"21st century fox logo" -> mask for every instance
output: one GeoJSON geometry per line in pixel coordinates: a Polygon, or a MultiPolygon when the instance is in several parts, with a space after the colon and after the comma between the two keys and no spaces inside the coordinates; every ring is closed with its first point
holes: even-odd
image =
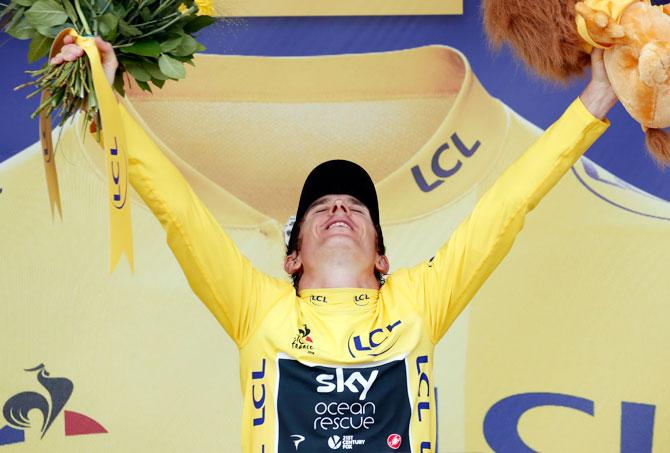
{"type": "Polygon", "coordinates": [[[108,433],[106,429],[94,419],[81,413],[68,410],[64,410],[74,390],[74,384],[70,379],[63,377],[51,377],[45,366],[41,365],[24,370],[29,373],[36,373],[36,379],[44,391],[23,391],[10,396],[2,407],[2,414],[6,423],[4,427],[0,418],[0,446],[26,442],[26,432],[34,432],[38,430],[39,439],[43,439],[59,416],[63,413],[65,436],[108,433]]]}

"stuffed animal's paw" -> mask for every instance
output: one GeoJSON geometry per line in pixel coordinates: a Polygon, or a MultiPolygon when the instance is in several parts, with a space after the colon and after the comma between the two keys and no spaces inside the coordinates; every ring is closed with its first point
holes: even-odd
{"type": "Polygon", "coordinates": [[[638,63],[639,67],[640,80],[648,86],[653,87],[668,83],[670,76],[670,44],[666,43],[650,42],[643,46],[640,52],[638,63]]]}
{"type": "Polygon", "coordinates": [[[602,11],[595,10],[582,1],[575,4],[576,13],[582,16],[586,24],[588,32],[592,40],[601,45],[607,46],[623,42],[626,36],[625,28],[619,24],[609,15],[602,11]]]}

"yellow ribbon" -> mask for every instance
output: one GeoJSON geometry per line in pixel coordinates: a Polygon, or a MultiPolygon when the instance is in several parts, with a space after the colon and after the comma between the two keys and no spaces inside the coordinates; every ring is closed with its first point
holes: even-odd
{"type": "MultiPolygon", "coordinates": [[[[89,59],[92,72],[93,83],[99,107],[103,137],[102,144],[106,158],[110,223],[110,273],[114,270],[122,254],[125,254],[131,269],[134,270],[134,258],[132,237],[126,139],[118,102],[104,73],[98,51],[93,38],[80,36],[72,29],[65,29],[57,36],[51,50],[51,57],[59,52],[63,45],[64,36],[73,36],[76,42],[84,51],[89,59]]],[[[60,208],[60,200],[51,139],[51,124],[45,114],[40,118],[41,136],[47,175],[47,183],[53,212],[54,202],[60,208]]]]}
{"type": "MultiPolygon", "coordinates": [[[[55,159],[52,141],[52,128],[50,116],[42,113],[39,119],[39,130],[43,161],[44,162],[50,208],[51,208],[52,218],[54,217],[54,206],[57,210],[60,218],[62,221],[62,210],[55,159]]],[[[50,98],[50,93],[46,92],[42,92],[40,106],[50,98]]]]}

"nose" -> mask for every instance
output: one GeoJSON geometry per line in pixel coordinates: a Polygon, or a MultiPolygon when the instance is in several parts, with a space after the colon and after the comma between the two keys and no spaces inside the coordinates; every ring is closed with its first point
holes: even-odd
{"type": "Polygon", "coordinates": [[[344,200],[340,198],[336,198],[333,202],[330,210],[331,214],[332,214],[336,213],[340,208],[345,214],[349,214],[349,209],[347,205],[344,200]]]}

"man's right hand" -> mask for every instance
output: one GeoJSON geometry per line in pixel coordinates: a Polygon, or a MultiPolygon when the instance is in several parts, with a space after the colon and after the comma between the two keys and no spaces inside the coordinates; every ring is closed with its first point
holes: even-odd
{"type": "MultiPolygon", "coordinates": [[[[95,43],[101,55],[101,61],[105,75],[111,85],[114,80],[116,71],[118,67],[118,62],[112,45],[99,37],[95,37],[95,43]]],[[[75,43],[75,38],[71,36],[67,36],[63,39],[64,44],[59,53],[50,60],[50,64],[60,64],[64,62],[72,62],[83,56],[84,52],[82,48],[75,43]]]]}
{"type": "Polygon", "coordinates": [[[591,56],[591,79],[584,91],[580,94],[580,98],[587,109],[596,117],[600,119],[604,119],[613,106],[619,101],[612,87],[608,77],[604,63],[602,49],[593,49],[591,56]]]}

